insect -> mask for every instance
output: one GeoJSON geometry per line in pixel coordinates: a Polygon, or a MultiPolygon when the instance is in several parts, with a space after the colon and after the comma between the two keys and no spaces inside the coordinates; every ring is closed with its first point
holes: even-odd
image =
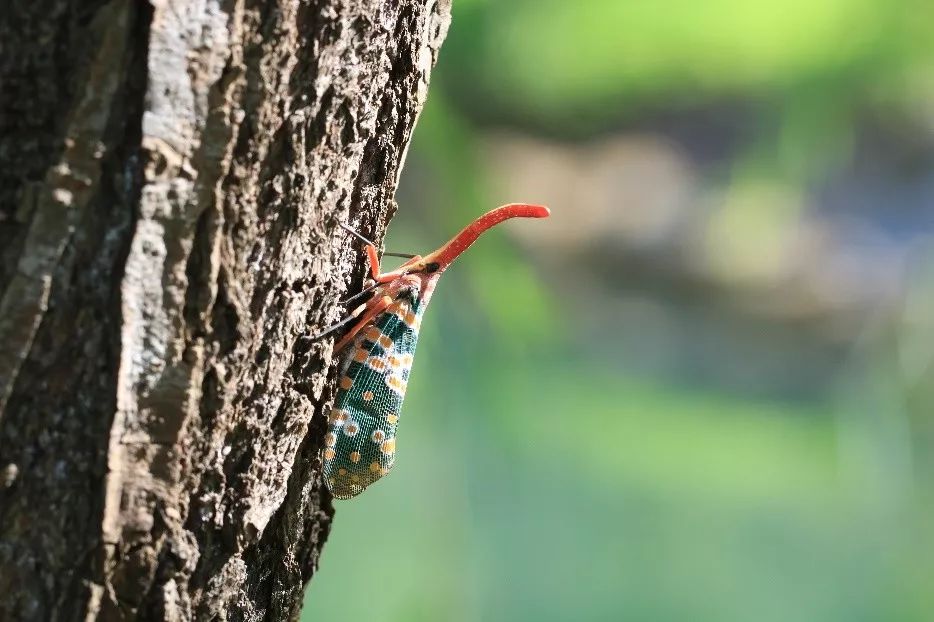
{"type": "Polygon", "coordinates": [[[388,473],[394,464],[397,426],[415,351],[422,316],[441,274],[484,232],[504,220],[517,217],[544,218],[550,213],[547,207],[527,204],[507,204],[490,211],[471,223],[441,248],[425,256],[412,256],[397,269],[381,274],[376,248],[368,241],[365,247],[374,283],[349,300],[369,295],[369,299],[352,311],[348,317],[315,337],[320,338],[356,320],[352,327],[335,345],[334,351],[339,352],[341,373],[338,392],[330,416],[323,457],[325,481],[335,498],[351,498],[388,473]]]}

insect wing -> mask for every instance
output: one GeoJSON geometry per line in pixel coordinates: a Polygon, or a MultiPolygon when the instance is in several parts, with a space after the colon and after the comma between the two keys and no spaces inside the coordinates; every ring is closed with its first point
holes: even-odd
{"type": "Polygon", "coordinates": [[[340,379],[339,390],[330,418],[326,441],[324,475],[331,492],[338,498],[351,498],[389,472],[394,463],[397,427],[417,341],[422,310],[416,290],[399,296],[386,310],[360,331],[359,335],[345,350],[341,367],[346,370],[340,379]]]}

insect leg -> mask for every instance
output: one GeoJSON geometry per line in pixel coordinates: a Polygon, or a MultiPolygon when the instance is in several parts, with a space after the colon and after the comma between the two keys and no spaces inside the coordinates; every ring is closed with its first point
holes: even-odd
{"type": "Polygon", "coordinates": [[[380,273],[380,264],[376,249],[376,248],[372,243],[368,243],[365,247],[365,250],[371,269],[372,278],[379,283],[380,273]]]}
{"type": "Polygon", "coordinates": [[[358,332],[376,316],[383,312],[392,302],[392,298],[388,295],[373,303],[367,303],[367,310],[359,320],[334,346],[334,351],[337,352],[343,349],[347,344],[351,342],[358,332]]]}
{"type": "Polygon", "coordinates": [[[375,244],[354,230],[344,223],[340,223],[341,227],[365,243],[365,250],[370,266],[372,278],[378,283],[384,283],[391,280],[400,274],[404,274],[403,268],[421,258],[419,255],[415,255],[398,253],[383,253],[386,255],[404,257],[408,259],[402,266],[385,275],[381,274],[380,262],[375,244]]]}
{"type": "Polygon", "coordinates": [[[378,283],[372,282],[359,292],[345,299],[338,301],[342,304],[349,304],[356,301],[360,298],[372,293],[379,285],[378,283]]]}
{"type": "Polygon", "coordinates": [[[366,308],[366,303],[360,305],[356,308],[346,317],[334,324],[326,328],[322,331],[307,338],[311,341],[317,341],[341,328],[351,322],[363,312],[366,308]]]}

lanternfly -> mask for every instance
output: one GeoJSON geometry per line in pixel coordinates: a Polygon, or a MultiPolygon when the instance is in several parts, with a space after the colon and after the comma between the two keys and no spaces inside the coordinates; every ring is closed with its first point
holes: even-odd
{"type": "Polygon", "coordinates": [[[356,308],[345,320],[315,337],[320,338],[355,320],[353,327],[334,345],[341,358],[339,388],[330,416],[323,457],[325,482],[336,498],[351,498],[389,472],[395,462],[396,432],[417,341],[422,316],[440,276],[484,231],[505,220],[517,217],[544,218],[551,212],[544,205],[508,204],[488,212],[469,225],[442,247],[426,256],[415,256],[393,271],[381,274],[376,248],[368,241],[365,248],[375,284],[350,300],[369,295],[368,300],[356,308]]]}

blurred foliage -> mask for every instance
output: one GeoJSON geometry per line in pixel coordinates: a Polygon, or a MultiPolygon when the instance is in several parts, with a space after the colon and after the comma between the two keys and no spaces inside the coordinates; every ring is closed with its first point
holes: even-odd
{"type": "MultiPolygon", "coordinates": [[[[931,525],[934,427],[930,418],[934,332],[930,311],[934,282],[929,269],[917,271],[901,316],[867,319],[845,367],[819,397],[768,398],[677,378],[633,373],[625,362],[642,354],[623,348],[619,325],[582,326],[593,308],[613,305],[619,294],[609,288],[584,299],[568,286],[585,267],[546,248],[531,253],[507,232],[550,224],[529,220],[489,232],[444,276],[426,317],[403,416],[397,465],[389,476],[352,501],[340,502],[320,569],[309,588],[303,619],[428,620],[777,620],[922,622],[934,619],[934,529],[931,525]]],[[[574,139],[608,134],[716,102],[753,102],[756,130],[714,176],[726,182],[721,203],[705,225],[713,266],[742,282],[764,278],[791,225],[808,209],[808,191],[849,158],[868,110],[895,127],[930,127],[934,82],[934,4],[869,0],[770,3],[621,0],[454,0],[454,21],[413,143],[387,248],[419,252],[433,249],[475,216],[498,203],[529,198],[496,196],[484,162],[483,136],[494,127],[574,139]]],[[[711,357],[736,356],[713,345],[711,357]]]]}
{"type": "MultiPolygon", "coordinates": [[[[934,4],[909,0],[793,0],[781,3],[752,3],[739,0],[713,0],[701,3],[684,0],[585,0],[577,3],[560,0],[470,0],[456,5],[455,20],[444,49],[446,65],[436,78],[472,108],[510,117],[529,117],[547,127],[569,129],[602,126],[619,115],[646,114],[647,108],[677,104],[696,106],[699,100],[729,97],[805,98],[815,106],[832,101],[823,117],[832,120],[873,96],[910,105],[917,95],[912,83],[920,72],[930,72],[934,58],[934,4]]],[[[810,125],[815,117],[809,114],[801,119],[810,125]]],[[[929,77],[923,87],[932,87],[929,77]]]]}

